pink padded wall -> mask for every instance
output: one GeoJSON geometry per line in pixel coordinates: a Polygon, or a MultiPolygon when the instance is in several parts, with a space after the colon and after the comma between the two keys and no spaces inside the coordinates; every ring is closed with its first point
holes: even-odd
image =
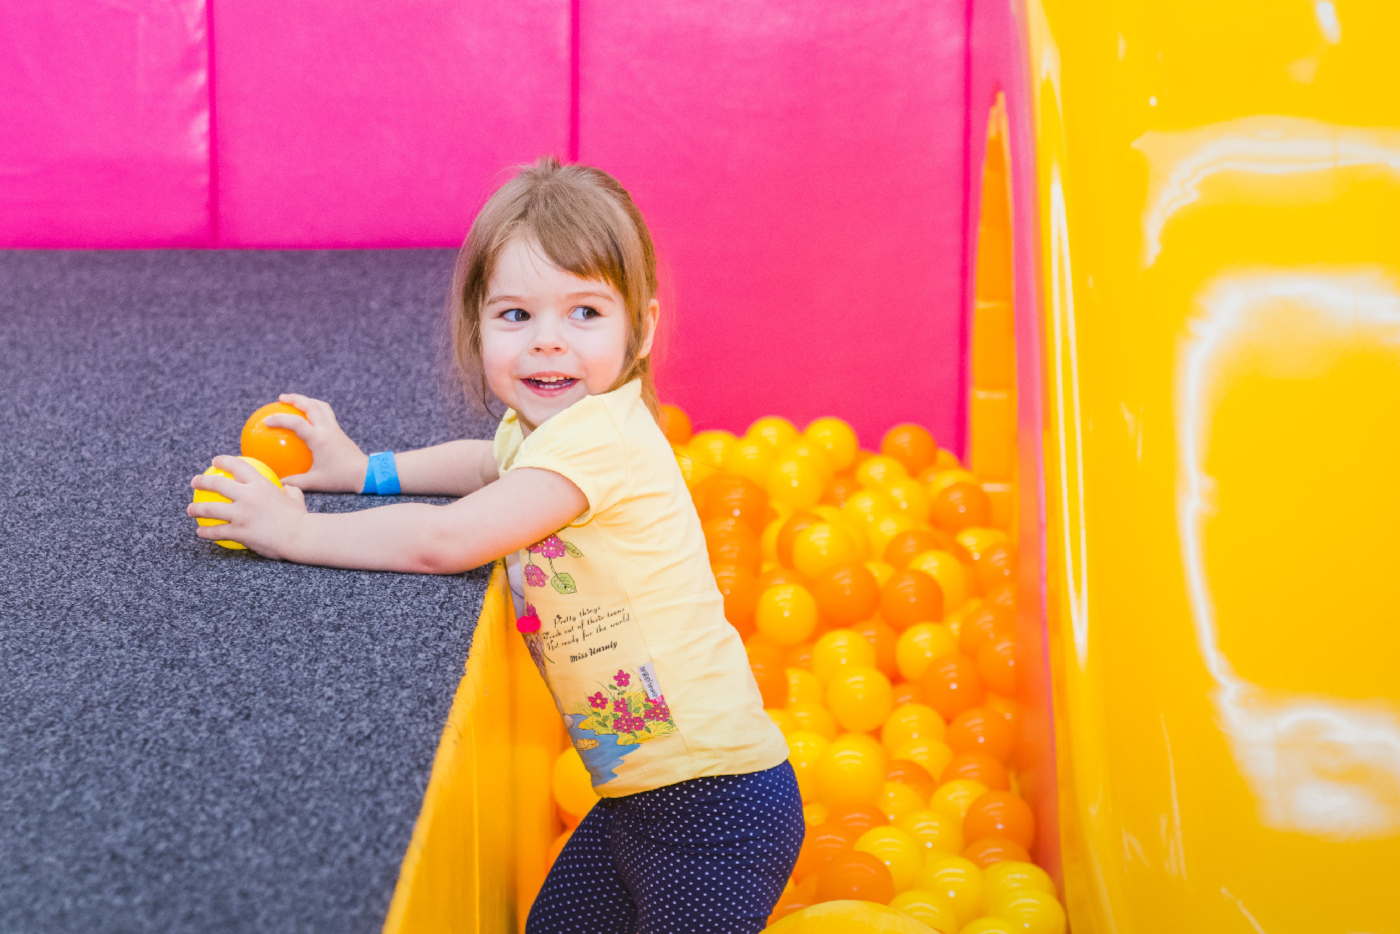
{"type": "Polygon", "coordinates": [[[209,229],[205,10],[203,0],[132,0],[98,3],[87,0],[8,0],[0,4],[0,247],[169,246],[206,243],[209,229]]]}
{"type": "Polygon", "coordinates": [[[961,2],[812,3],[798,0],[581,0],[580,158],[614,172],[630,188],[651,224],[672,283],[668,345],[659,360],[662,396],[685,406],[700,425],[741,429],[761,414],[780,411],[802,422],[820,414],[837,414],[855,422],[866,444],[878,443],[879,431],[902,419],[927,423],[941,440],[955,442],[959,360],[965,10],[961,2]]]}
{"type": "Polygon", "coordinates": [[[476,209],[507,166],[549,151],[564,155],[568,141],[569,85],[569,0],[418,0],[406,2],[331,0],[217,0],[213,6],[218,245],[227,246],[434,246],[459,244],[476,209]]]}

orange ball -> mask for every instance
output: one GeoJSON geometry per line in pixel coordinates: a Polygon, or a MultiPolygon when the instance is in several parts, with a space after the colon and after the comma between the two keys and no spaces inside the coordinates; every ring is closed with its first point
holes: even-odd
{"type": "Polygon", "coordinates": [[[836,807],[829,811],[827,825],[841,828],[842,832],[848,834],[852,843],[867,831],[875,827],[888,825],[888,817],[880,808],[872,804],[855,803],[836,807]]]}
{"type": "Polygon", "coordinates": [[[660,409],[660,415],[658,422],[667,440],[673,444],[685,444],[690,440],[692,433],[692,423],[686,412],[679,407],[671,404],[661,404],[660,409]]]}
{"type": "Polygon", "coordinates": [[[837,564],[812,577],[810,590],[825,618],[839,626],[849,625],[866,619],[874,613],[880,602],[880,590],[874,575],[863,563],[850,562],[837,564]]]}
{"type": "Polygon", "coordinates": [[[775,905],[767,920],[767,924],[771,926],[786,916],[802,910],[816,903],[817,877],[813,875],[783,894],[775,905]]]}
{"type": "Polygon", "coordinates": [[[702,491],[703,500],[696,504],[702,519],[709,520],[732,517],[744,522],[755,534],[761,535],[768,520],[769,501],[767,493],[749,478],[732,474],[721,474],[706,482],[702,491]]]}
{"type": "Polygon", "coordinates": [[[895,709],[910,703],[923,703],[921,691],[914,682],[902,681],[892,684],[892,702],[895,709]]]}
{"type": "Polygon", "coordinates": [[[999,543],[991,546],[974,561],[974,570],[979,586],[983,592],[989,592],[1001,584],[1014,583],[1015,573],[1015,561],[1013,552],[1009,544],[999,543]]]}
{"type": "Polygon", "coordinates": [[[775,544],[777,560],[783,566],[789,568],[793,567],[793,545],[797,533],[812,525],[827,521],[821,515],[805,510],[797,510],[785,520],[778,533],[775,544]]]}
{"type": "Polygon", "coordinates": [[[808,830],[803,841],[793,872],[793,878],[799,882],[815,875],[829,859],[838,854],[851,849],[860,835],[844,825],[834,824],[829,818],[823,824],[808,830]]]}
{"type": "Polygon", "coordinates": [[[945,530],[955,533],[967,528],[987,526],[990,519],[990,502],[981,487],[967,481],[959,481],[946,486],[934,496],[930,509],[930,519],[945,530]]]}
{"type": "Polygon", "coordinates": [[[1009,778],[1006,768],[1002,762],[982,752],[969,752],[956,755],[950,760],[941,777],[946,781],[961,779],[975,781],[991,790],[1009,790],[1009,778]]]}
{"type": "Polygon", "coordinates": [[[768,708],[782,708],[786,703],[788,691],[788,680],[783,649],[756,633],[748,639],[745,644],[751,670],[762,696],[764,706],[768,708]]]}
{"type": "Polygon", "coordinates": [[[913,424],[901,424],[890,429],[882,439],[880,449],[881,453],[899,460],[913,477],[920,472],[933,464],[938,454],[938,447],[932,435],[923,427],[913,424]]]}
{"type": "Polygon", "coordinates": [[[981,707],[975,707],[958,714],[948,726],[944,740],[955,753],[981,752],[1004,763],[1014,749],[1016,735],[1011,723],[1000,713],[981,707]]]}
{"type": "Polygon", "coordinates": [[[310,449],[291,429],[269,427],[264,422],[265,418],[272,415],[292,415],[305,418],[305,412],[287,403],[275,402],[260,407],[248,419],[242,429],[240,442],[242,456],[256,459],[267,465],[279,478],[304,473],[311,469],[313,459],[310,449]]]}
{"type": "Polygon", "coordinates": [[[861,484],[851,475],[842,475],[836,477],[826,488],[820,502],[838,507],[844,507],[848,498],[861,489],[861,484]]]}
{"type": "Polygon", "coordinates": [[[725,617],[744,639],[754,631],[754,612],[759,596],[762,592],[757,575],[749,568],[737,565],[717,565],[713,570],[718,588],[723,597],[725,617]]]}
{"type": "Polygon", "coordinates": [[[545,865],[546,875],[552,867],[558,856],[572,834],[572,827],[560,833],[551,844],[546,854],[545,865]]]}
{"type": "Polygon", "coordinates": [[[990,644],[985,644],[978,650],[977,661],[979,674],[990,689],[1004,695],[1013,695],[1017,692],[1015,640],[1004,638],[990,644]]]}
{"type": "Polygon", "coordinates": [[[1016,616],[1016,598],[1014,586],[1008,584],[1003,584],[987,592],[983,603],[994,612],[1002,622],[1014,627],[1016,616]]]}
{"type": "Polygon", "coordinates": [[[1014,640],[1014,630],[1007,620],[984,602],[965,617],[959,630],[959,650],[970,658],[977,658],[982,648],[1006,640],[1014,640]]]}
{"type": "Polygon", "coordinates": [[[813,667],[814,642],[806,641],[785,648],[784,661],[786,667],[811,672],[813,667]]]}
{"type": "Polygon", "coordinates": [[[1035,819],[1030,806],[1020,797],[1009,791],[988,791],[973,801],[964,817],[964,839],[974,842],[989,837],[1000,837],[1008,839],[1027,849],[1033,844],[1035,833],[1035,819]]]}
{"type": "Polygon", "coordinates": [[[926,703],[950,721],[965,710],[979,706],[984,700],[985,690],[973,662],[964,655],[955,653],[934,660],[926,671],[919,684],[926,703]]]}
{"type": "Polygon", "coordinates": [[[851,850],[834,856],[822,867],[817,876],[817,901],[856,900],[887,904],[896,894],[892,876],[887,866],[878,858],[867,852],[851,850]]]}
{"type": "Polygon", "coordinates": [[[877,618],[872,618],[851,627],[853,631],[865,638],[875,649],[875,667],[891,679],[897,676],[896,653],[898,634],[881,620],[877,618]]]}
{"type": "Polygon", "coordinates": [[[943,595],[941,587],[933,577],[923,572],[906,568],[895,572],[881,590],[880,612],[885,621],[892,627],[901,631],[917,623],[941,621],[943,614],[943,595]]]}
{"type": "Polygon", "coordinates": [[[756,573],[762,565],[762,549],[759,536],[735,517],[721,517],[708,520],[702,526],[706,541],[710,563],[714,565],[731,564],[745,567],[756,573]]]}
{"type": "Polygon", "coordinates": [[[900,782],[910,786],[926,801],[937,788],[937,783],[924,767],[910,760],[898,759],[891,759],[886,770],[886,782],[900,782]]]}
{"type": "Polygon", "coordinates": [[[771,568],[759,575],[760,592],[774,586],[783,585],[793,585],[800,586],[810,591],[810,583],[807,578],[792,568],[780,567],[771,568]]]}
{"type": "Polygon", "coordinates": [[[855,666],[843,666],[846,670],[836,673],[829,681],[826,691],[826,705],[843,729],[861,733],[877,729],[892,712],[892,693],[889,679],[875,668],[855,666]]]}
{"type": "Polygon", "coordinates": [[[884,552],[884,560],[894,568],[901,569],[907,566],[910,560],[919,555],[932,550],[949,551],[953,546],[953,537],[941,529],[931,528],[917,528],[901,532],[892,537],[884,552]]]}
{"type": "Polygon", "coordinates": [[[979,839],[966,846],[962,856],[983,869],[1002,861],[1030,862],[1030,857],[1027,848],[1011,839],[993,836],[979,839]]]}

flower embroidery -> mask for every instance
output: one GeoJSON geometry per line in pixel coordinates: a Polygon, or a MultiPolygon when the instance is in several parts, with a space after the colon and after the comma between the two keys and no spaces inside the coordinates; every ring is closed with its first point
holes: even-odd
{"type": "Polygon", "coordinates": [[[615,713],[624,714],[629,713],[629,705],[625,699],[618,699],[613,702],[613,709],[615,713]]]}
{"type": "Polygon", "coordinates": [[[640,684],[632,688],[633,676],[624,669],[619,669],[601,689],[586,697],[587,706],[579,708],[572,716],[572,725],[597,736],[612,735],[617,736],[617,745],[630,746],[675,733],[676,727],[670,709],[663,696],[652,698],[646,695],[640,684]]]}
{"type": "Polygon", "coordinates": [[[584,553],[572,543],[563,540],[555,533],[528,547],[524,575],[527,585],[538,587],[543,587],[547,583],[561,594],[572,594],[577,592],[577,586],[572,576],[568,573],[558,571],[554,566],[554,559],[565,557],[582,558],[584,553]],[[542,555],[548,564],[549,574],[547,575],[542,567],[533,562],[533,555],[542,555]]]}
{"type": "Polygon", "coordinates": [[[600,691],[588,697],[588,699],[591,707],[595,709],[602,709],[606,707],[608,703],[607,699],[603,693],[600,691]]]}
{"type": "Polygon", "coordinates": [[[527,564],[524,568],[523,572],[525,581],[529,585],[537,587],[543,587],[547,583],[547,579],[543,569],[536,565],[532,564],[527,564]]]}
{"type": "Polygon", "coordinates": [[[613,677],[613,679],[619,687],[625,687],[630,684],[631,676],[624,670],[619,670],[613,677]]]}

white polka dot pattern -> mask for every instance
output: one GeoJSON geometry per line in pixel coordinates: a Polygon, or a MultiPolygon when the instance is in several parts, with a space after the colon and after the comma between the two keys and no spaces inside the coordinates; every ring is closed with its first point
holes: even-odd
{"type": "Polygon", "coordinates": [[[805,833],[801,800],[791,766],[785,762],[773,769],[740,775],[703,777],[623,797],[602,799],[584,817],[557,858],[531,910],[525,934],[754,934],[762,930],[791,872],[805,833]]]}

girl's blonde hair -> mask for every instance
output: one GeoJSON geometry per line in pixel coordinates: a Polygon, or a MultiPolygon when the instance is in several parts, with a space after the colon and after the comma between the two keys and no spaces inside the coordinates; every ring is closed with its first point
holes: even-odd
{"type": "Polygon", "coordinates": [[[491,277],[502,249],[517,236],[537,245],[554,265],[579,277],[611,284],[623,296],[629,324],[624,366],[612,390],[638,378],[642,383],[642,398],[655,417],[659,410],[649,356],[641,356],[646,334],[646,310],[657,292],[656,262],[649,230],[627,190],[607,172],[579,164],[564,165],[550,155],[523,168],[492,195],[474,220],[456,263],[448,309],[454,358],[465,392],[490,414],[489,397],[482,356],[481,315],[491,277]]]}

